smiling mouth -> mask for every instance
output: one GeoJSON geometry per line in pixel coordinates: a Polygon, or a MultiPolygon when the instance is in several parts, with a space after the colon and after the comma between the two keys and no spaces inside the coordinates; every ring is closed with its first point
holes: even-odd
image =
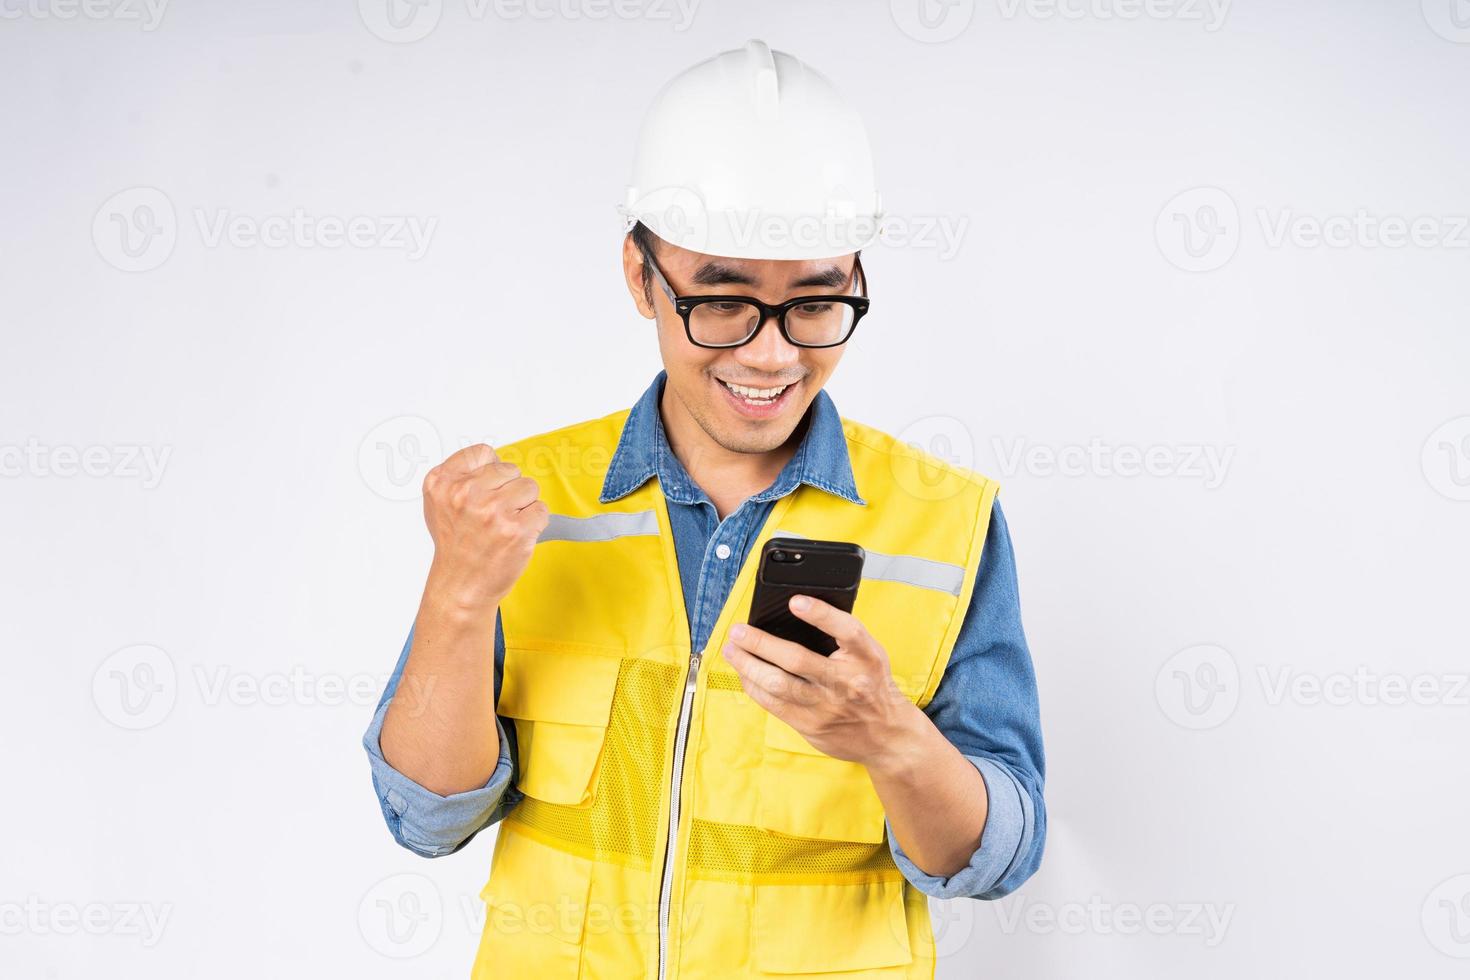
{"type": "Polygon", "coordinates": [[[734,384],[721,379],[717,379],[728,390],[738,398],[747,403],[754,406],[765,406],[774,404],[786,390],[790,388],[793,383],[773,387],[761,388],[734,384]]]}

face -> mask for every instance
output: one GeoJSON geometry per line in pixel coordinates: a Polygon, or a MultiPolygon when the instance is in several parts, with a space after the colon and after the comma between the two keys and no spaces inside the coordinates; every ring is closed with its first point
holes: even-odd
{"type": "MultiPolygon", "coordinates": [[[[679,314],[655,280],[652,287],[653,307],[644,294],[642,256],[629,235],[624,242],[625,279],[642,316],[656,319],[661,358],[667,374],[666,391],[714,442],[730,452],[769,453],[785,444],[838,364],[847,345],[818,349],[796,347],[787,342],[773,319],[768,319],[752,341],[734,349],[701,349],[689,341],[679,314]]],[[[712,256],[660,242],[655,258],[677,295],[748,295],[772,305],[801,295],[846,294],[852,292],[855,255],[815,260],[753,260],[712,256]]]]}

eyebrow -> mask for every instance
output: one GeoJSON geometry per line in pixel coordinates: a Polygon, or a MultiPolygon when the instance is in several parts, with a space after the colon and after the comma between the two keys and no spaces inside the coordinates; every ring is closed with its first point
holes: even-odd
{"type": "MultiPolygon", "coordinates": [[[[734,285],[753,286],[757,283],[753,278],[734,267],[716,261],[703,263],[694,273],[691,280],[693,285],[734,285]]],[[[834,266],[813,274],[806,276],[791,284],[791,288],[802,288],[820,286],[839,288],[845,286],[849,281],[849,275],[834,266]]]]}

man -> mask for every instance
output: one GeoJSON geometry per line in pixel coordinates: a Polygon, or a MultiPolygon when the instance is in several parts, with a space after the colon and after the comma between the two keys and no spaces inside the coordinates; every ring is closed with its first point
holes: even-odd
{"type": "Polygon", "coordinates": [[[757,40],[689,69],[664,88],[644,123],[628,204],[622,266],[639,314],[654,321],[664,368],[634,407],[503,447],[473,446],[454,454],[425,478],[424,509],[435,552],[416,622],[364,741],[385,818],[399,843],[429,857],[454,852],[482,828],[500,820],[474,976],[691,978],[826,974],[932,977],[936,956],[925,896],[999,898],[1035,872],[1044,842],[1043,759],[1034,676],[1021,627],[1012,551],[991,482],[839,415],[824,390],[869,303],[858,251],[875,237],[879,214],[866,133],[825,77],[757,40]],[[790,610],[838,641],[828,657],[744,624],[761,544],[776,535],[856,542],[865,549],[864,576],[852,614],[799,595],[790,610]]]}

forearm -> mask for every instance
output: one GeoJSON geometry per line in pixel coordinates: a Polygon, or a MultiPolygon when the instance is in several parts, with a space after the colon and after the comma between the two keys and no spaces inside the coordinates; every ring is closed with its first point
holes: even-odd
{"type": "Polygon", "coordinates": [[[400,682],[385,715],[380,741],[383,757],[392,767],[430,791],[446,796],[483,787],[495,770],[500,750],[494,710],[494,644],[498,599],[478,597],[469,602],[450,575],[436,565],[431,570],[415,623],[413,640],[400,682]]]}
{"type": "Polygon", "coordinates": [[[979,771],[934,725],[917,707],[912,707],[899,736],[891,740],[882,756],[867,764],[871,780],[883,804],[894,837],[914,864],[927,874],[938,877],[949,877],[967,866],[980,846],[987,820],[989,801],[985,781],[979,771]]]}

